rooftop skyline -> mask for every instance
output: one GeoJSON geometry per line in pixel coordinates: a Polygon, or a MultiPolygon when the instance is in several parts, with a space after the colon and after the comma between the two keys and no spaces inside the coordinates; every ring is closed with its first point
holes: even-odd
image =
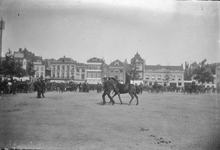
{"type": "Polygon", "coordinates": [[[206,58],[208,63],[219,62],[220,58],[219,45],[219,19],[218,12],[219,2],[190,2],[162,1],[124,0],[108,0],[104,1],[98,0],[83,0],[71,1],[67,0],[61,1],[56,0],[40,1],[9,0],[7,1],[1,1],[1,7],[0,16],[5,20],[5,28],[3,31],[3,53],[5,53],[10,49],[17,52],[21,48],[25,48],[39,56],[43,56],[44,59],[49,58],[53,58],[58,59],[64,56],[69,57],[77,61],[84,63],[92,57],[103,58],[108,65],[118,59],[123,62],[126,58],[129,63],[131,59],[138,52],[142,58],[146,60],[146,64],[153,65],[159,64],[164,65],[180,65],[187,61],[193,63],[194,61],[199,62],[206,58]]]}

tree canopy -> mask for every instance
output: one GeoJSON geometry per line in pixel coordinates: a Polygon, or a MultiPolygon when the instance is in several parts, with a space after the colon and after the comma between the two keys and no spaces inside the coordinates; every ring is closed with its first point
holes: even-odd
{"type": "Polygon", "coordinates": [[[193,73],[194,79],[198,81],[198,82],[204,84],[202,83],[209,82],[213,82],[214,78],[212,74],[211,68],[209,68],[207,64],[205,64],[207,60],[205,58],[199,65],[199,67],[195,69],[193,73]]]}
{"type": "Polygon", "coordinates": [[[34,69],[34,67],[32,62],[28,62],[27,66],[27,70],[25,70],[22,68],[22,64],[20,63],[16,63],[14,59],[14,57],[10,49],[9,49],[7,53],[5,55],[5,60],[0,61],[1,64],[0,65],[1,66],[0,69],[0,74],[5,75],[3,76],[8,76],[13,77],[11,76],[22,77],[28,75],[29,75],[33,76],[35,72],[34,69]]]}

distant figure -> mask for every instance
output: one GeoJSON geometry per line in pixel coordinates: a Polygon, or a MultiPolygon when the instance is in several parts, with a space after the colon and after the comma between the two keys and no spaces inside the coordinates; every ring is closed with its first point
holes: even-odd
{"type": "Polygon", "coordinates": [[[143,84],[141,82],[139,86],[140,90],[140,94],[142,94],[143,88],[143,84]]]}

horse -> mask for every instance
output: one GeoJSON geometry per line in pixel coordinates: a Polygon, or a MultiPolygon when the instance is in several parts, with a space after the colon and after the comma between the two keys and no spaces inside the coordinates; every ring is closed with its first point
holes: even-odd
{"type": "Polygon", "coordinates": [[[120,97],[120,94],[124,94],[129,93],[131,97],[131,99],[129,103],[129,105],[130,105],[134,97],[135,97],[137,101],[136,105],[138,105],[139,104],[138,99],[137,93],[138,94],[140,94],[136,91],[138,91],[137,87],[135,85],[127,83],[128,84],[122,84],[118,82],[115,78],[109,78],[109,81],[112,81],[113,85],[113,89],[115,93],[112,98],[114,98],[114,96],[118,95],[119,99],[122,105],[122,101],[120,97]]]}
{"type": "Polygon", "coordinates": [[[113,87],[113,81],[107,80],[103,82],[103,95],[102,93],[103,104],[106,104],[105,99],[106,94],[109,98],[110,100],[110,101],[112,104],[113,106],[115,103],[115,102],[111,96],[110,95],[111,91],[112,93],[113,87]]]}

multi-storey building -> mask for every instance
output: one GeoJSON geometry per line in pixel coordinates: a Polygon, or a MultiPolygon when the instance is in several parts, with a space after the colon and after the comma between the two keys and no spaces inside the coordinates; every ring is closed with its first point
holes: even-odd
{"type": "Polygon", "coordinates": [[[76,61],[75,61],[71,58],[66,58],[64,55],[64,57],[59,59],[56,61],[52,61],[50,62],[51,68],[50,66],[51,70],[51,79],[54,80],[71,80],[75,78],[75,71],[76,65],[76,61]]]}
{"type": "Polygon", "coordinates": [[[135,65],[137,73],[139,74],[139,79],[137,80],[143,80],[144,78],[145,63],[144,58],[143,60],[137,52],[136,54],[131,60],[131,65],[135,65]]]}
{"type": "Polygon", "coordinates": [[[102,73],[102,66],[104,62],[104,60],[99,58],[94,57],[90,59],[87,62],[87,82],[91,84],[95,84],[103,82],[102,81],[102,77],[101,79],[102,73]]]}
{"type": "Polygon", "coordinates": [[[76,67],[75,76],[75,80],[73,81],[78,82],[85,82],[86,81],[87,69],[87,65],[83,63],[77,63],[75,69],[76,67]]]}
{"type": "Polygon", "coordinates": [[[126,70],[124,65],[121,61],[117,60],[113,61],[111,64],[110,62],[109,69],[109,77],[113,77],[119,81],[121,83],[125,83],[126,77],[126,70]]]}
{"type": "Polygon", "coordinates": [[[35,62],[33,62],[34,66],[35,73],[34,78],[38,78],[41,77],[45,78],[45,66],[40,59],[35,62]]]}
{"type": "Polygon", "coordinates": [[[144,83],[148,85],[153,85],[156,80],[159,84],[166,86],[181,87],[185,86],[184,85],[184,73],[183,66],[170,66],[152,65],[146,65],[145,68],[144,79],[144,83]]]}

